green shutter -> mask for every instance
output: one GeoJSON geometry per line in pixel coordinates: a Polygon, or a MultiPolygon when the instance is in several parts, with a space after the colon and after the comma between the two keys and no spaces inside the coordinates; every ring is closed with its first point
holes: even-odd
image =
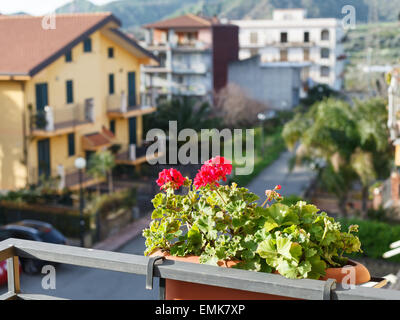
{"type": "Polygon", "coordinates": [[[73,103],[73,81],[71,80],[67,80],[66,83],[66,100],[67,104],[72,103],[73,103]]]}

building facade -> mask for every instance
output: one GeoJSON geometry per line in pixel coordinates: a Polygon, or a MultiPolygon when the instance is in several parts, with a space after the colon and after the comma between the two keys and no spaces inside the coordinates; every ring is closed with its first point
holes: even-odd
{"type": "MultiPolygon", "coordinates": [[[[0,190],[10,190],[24,187],[28,184],[37,184],[41,178],[58,177],[60,189],[66,187],[72,189],[78,186],[78,173],[74,166],[74,162],[77,157],[84,157],[89,161],[91,154],[117,145],[116,162],[135,165],[146,160],[139,157],[139,149],[143,145],[142,128],[142,115],[156,111],[152,106],[143,106],[140,100],[140,66],[151,62],[156,63],[154,56],[129,38],[118,29],[122,23],[110,13],[97,13],[95,14],[69,14],[55,16],[56,29],[43,28],[43,17],[17,16],[0,16],[0,30],[9,30],[0,34],[0,114],[4,115],[0,119],[0,190]]],[[[86,186],[97,183],[86,174],[83,181],[86,186]]]]}
{"type": "Polygon", "coordinates": [[[229,64],[229,72],[228,77],[229,83],[234,83],[241,87],[253,99],[266,104],[269,108],[277,110],[285,110],[290,109],[298,105],[303,94],[303,88],[302,69],[310,67],[310,63],[304,62],[272,62],[268,63],[262,62],[260,56],[257,55],[250,58],[233,62],[229,64]]]}
{"type": "Polygon", "coordinates": [[[239,38],[240,47],[239,58],[245,59],[260,53],[263,62],[287,61],[292,62],[311,62],[311,67],[303,69],[304,77],[309,78],[309,85],[318,84],[326,84],[335,90],[341,90],[343,86],[343,77],[345,58],[342,42],[344,33],[341,23],[338,19],[330,18],[306,18],[306,9],[275,9],[273,13],[273,18],[268,20],[234,20],[230,22],[240,27],[239,38]]]}
{"type": "Polygon", "coordinates": [[[228,63],[238,59],[238,26],[220,23],[216,18],[207,18],[188,14],[183,16],[153,23],[144,26],[146,37],[144,46],[156,56],[160,62],[159,66],[147,66],[143,68],[143,92],[154,92],[159,96],[169,99],[175,96],[182,96],[201,97],[211,100],[214,93],[225,86],[227,82],[228,63]]]}

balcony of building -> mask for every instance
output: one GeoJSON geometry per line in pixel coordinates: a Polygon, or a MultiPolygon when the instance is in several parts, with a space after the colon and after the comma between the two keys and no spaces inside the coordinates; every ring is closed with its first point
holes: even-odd
{"type": "Polygon", "coordinates": [[[152,113],[156,111],[156,107],[149,105],[143,104],[147,101],[144,101],[138,105],[134,99],[130,99],[124,92],[120,94],[115,94],[107,96],[107,100],[106,104],[108,117],[112,119],[117,118],[128,118],[147,114],[152,113]]]}
{"type": "Polygon", "coordinates": [[[74,132],[75,130],[84,126],[92,124],[94,121],[94,108],[92,99],[88,99],[85,104],[69,104],[63,107],[46,106],[43,111],[32,111],[30,117],[30,123],[31,135],[37,137],[50,137],[74,132]]]}
{"type": "Polygon", "coordinates": [[[265,46],[269,47],[286,48],[311,48],[315,46],[317,44],[313,41],[307,41],[309,42],[303,41],[288,41],[284,42],[280,41],[266,41],[265,44],[265,46]]]}
{"type": "Polygon", "coordinates": [[[177,61],[172,62],[172,72],[178,74],[203,74],[208,72],[209,71],[207,66],[205,63],[201,62],[185,63],[177,61]]]}
{"type": "Polygon", "coordinates": [[[223,288],[237,290],[242,292],[268,294],[278,296],[282,299],[315,300],[400,300],[400,291],[382,288],[359,285],[350,286],[346,284],[338,283],[331,278],[325,281],[308,279],[288,279],[276,274],[249,271],[231,268],[225,268],[202,264],[197,264],[180,261],[158,259],[157,264],[155,257],[147,257],[139,255],[61,245],[11,238],[0,242],[0,261],[7,260],[7,267],[8,287],[6,292],[0,296],[0,300],[49,300],[60,299],[53,296],[36,294],[22,291],[24,285],[20,280],[18,258],[29,258],[43,260],[47,262],[66,264],[90,268],[114,271],[130,274],[143,275],[146,279],[146,289],[152,290],[154,278],[159,278],[159,300],[167,299],[169,280],[185,281],[187,285],[191,284],[213,286],[207,290],[219,290],[223,288]]]}
{"type": "MultiPolygon", "coordinates": [[[[59,165],[54,169],[49,169],[48,166],[34,167],[29,168],[28,173],[28,183],[34,185],[46,184],[50,184],[54,188],[60,191],[66,188],[70,190],[78,190],[80,186],[80,174],[78,170],[74,167],[67,167],[63,165],[59,165]]],[[[96,179],[89,175],[86,171],[82,171],[82,187],[86,188],[97,184],[102,182],[102,179],[96,179]]]]}
{"type": "Polygon", "coordinates": [[[146,162],[157,159],[163,156],[165,152],[159,152],[153,153],[147,152],[150,144],[144,143],[143,145],[139,146],[135,144],[131,144],[121,145],[119,144],[115,145],[116,150],[115,159],[115,163],[123,165],[139,165],[146,162]]]}
{"type": "Polygon", "coordinates": [[[172,94],[174,95],[187,96],[204,96],[208,94],[206,86],[203,84],[185,84],[173,83],[173,84],[170,89],[172,94]]]}

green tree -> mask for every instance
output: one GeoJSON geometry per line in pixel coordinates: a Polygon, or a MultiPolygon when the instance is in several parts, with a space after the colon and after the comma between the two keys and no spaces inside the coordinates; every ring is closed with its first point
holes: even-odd
{"type": "MultiPolygon", "coordinates": [[[[108,183],[108,188],[110,193],[113,192],[113,187],[112,170],[115,166],[115,157],[111,152],[107,150],[108,151],[103,151],[95,154],[90,158],[89,163],[89,167],[88,174],[96,179],[107,179],[108,183]]],[[[98,187],[97,192],[100,193],[99,186],[98,187]]]]}
{"type": "Polygon", "coordinates": [[[219,120],[213,116],[210,104],[206,102],[200,102],[195,99],[193,99],[186,97],[169,100],[163,103],[158,107],[156,112],[147,116],[145,122],[145,129],[146,131],[152,128],[158,128],[168,132],[169,126],[169,121],[177,121],[177,126],[178,132],[183,129],[187,128],[191,128],[198,132],[202,129],[215,128],[219,126],[219,120]]]}
{"type": "Polygon", "coordinates": [[[284,127],[283,134],[284,140],[291,150],[298,144],[300,145],[296,153],[296,161],[303,162],[313,162],[319,170],[319,176],[324,187],[330,192],[337,196],[340,208],[343,214],[346,214],[346,203],[349,192],[354,182],[360,182],[362,186],[362,213],[365,218],[367,211],[368,187],[378,178],[385,178],[390,174],[391,150],[388,142],[387,115],[386,106],[384,100],[376,98],[365,101],[355,101],[352,106],[344,101],[332,98],[328,98],[319,103],[314,104],[306,114],[299,113],[284,127]],[[326,165],[317,166],[321,159],[326,165]]]}

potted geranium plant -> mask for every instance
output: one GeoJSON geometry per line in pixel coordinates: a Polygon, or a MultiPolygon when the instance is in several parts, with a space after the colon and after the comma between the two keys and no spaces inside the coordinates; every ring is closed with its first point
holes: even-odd
{"type": "MultiPolygon", "coordinates": [[[[300,200],[295,205],[285,205],[281,203],[282,197],[278,192],[281,186],[266,191],[266,199],[261,206],[256,202],[259,197],[234,183],[230,185],[219,185],[220,180],[225,181],[232,170],[232,166],[224,157],[216,157],[203,164],[193,181],[184,177],[176,169],[167,169],[160,172],[157,182],[162,192],[158,193],[153,200],[154,210],[149,228],[143,231],[147,248],[144,255],[163,255],[170,259],[209,264],[255,271],[280,273],[284,277],[296,279],[304,278],[317,279],[335,278],[338,282],[347,274],[340,269],[347,265],[353,265],[356,274],[355,285],[371,280],[368,270],[360,264],[345,258],[343,254],[361,251],[361,244],[356,234],[358,226],[351,226],[346,232],[342,231],[340,224],[313,205],[300,200]],[[188,189],[180,194],[175,191],[181,188],[188,189]]],[[[181,294],[187,284],[167,279],[167,299],[180,298],[193,299],[232,298],[229,292],[234,292],[234,297],[245,300],[249,295],[214,287],[203,295],[202,290],[208,290],[209,286],[190,284],[196,288],[181,294]]],[[[249,298],[280,298],[259,294],[252,294],[249,298]]]]}

